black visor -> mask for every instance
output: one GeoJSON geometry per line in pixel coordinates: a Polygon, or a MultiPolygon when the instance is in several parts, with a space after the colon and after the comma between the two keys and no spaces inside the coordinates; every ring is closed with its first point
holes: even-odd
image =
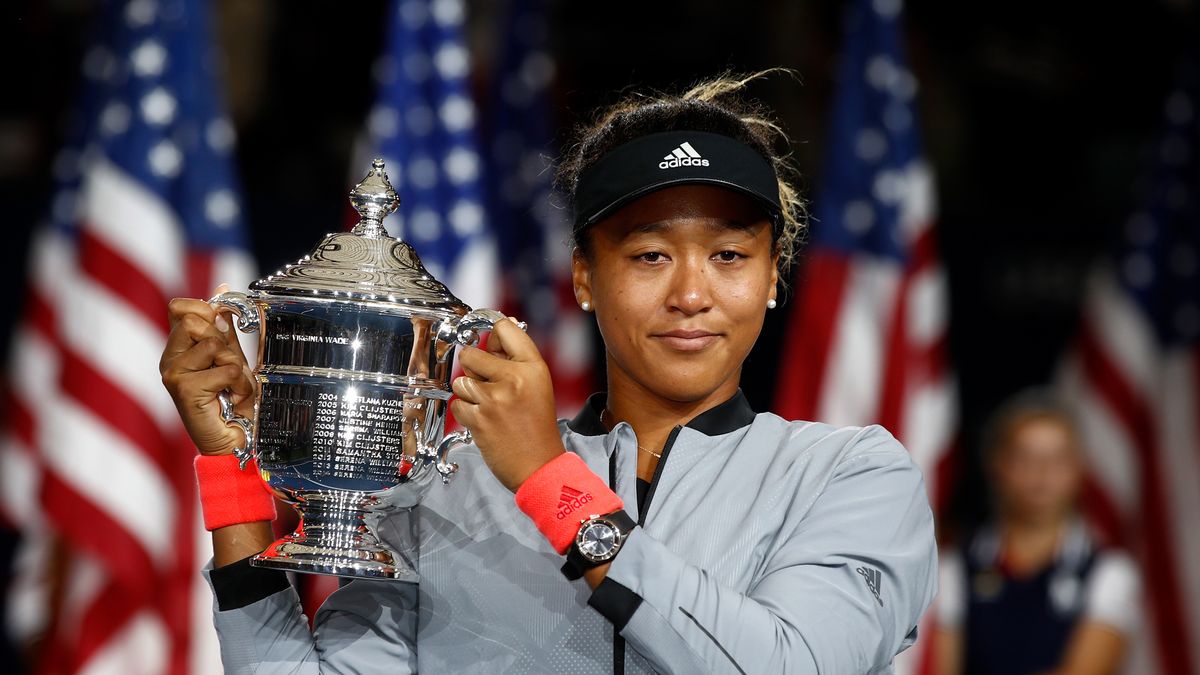
{"type": "Polygon", "coordinates": [[[782,224],[782,211],[776,174],[768,159],[749,146],[728,136],[699,131],[670,131],[644,136],[619,146],[606,154],[580,175],[575,194],[574,235],[578,233],[636,199],[659,189],[684,184],[709,184],[725,187],[753,197],[762,204],[772,221],[775,236],[779,234],[782,224]]]}

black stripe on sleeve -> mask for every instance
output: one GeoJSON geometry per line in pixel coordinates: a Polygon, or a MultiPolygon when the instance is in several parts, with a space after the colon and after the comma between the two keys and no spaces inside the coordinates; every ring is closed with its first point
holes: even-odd
{"type": "Polygon", "coordinates": [[[213,586],[219,610],[226,611],[242,608],[264,599],[291,586],[286,573],[280,570],[250,566],[250,556],[236,562],[210,570],[209,576],[213,586]]]}
{"type": "Polygon", "coordinates": [[[606,577],[592,593],[588,600],[588,604],[609,620],[614,626],[616,633],[621,632],[643,601],[642,597],[618,582],[606,577]]]}

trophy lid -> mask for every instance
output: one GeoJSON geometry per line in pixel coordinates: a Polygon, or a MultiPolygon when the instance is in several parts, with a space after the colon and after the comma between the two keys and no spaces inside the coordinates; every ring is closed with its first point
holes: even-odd
{"type": "Polygon", "coordinates": [[[307,255],[273,274],[250,285],[251,290],[277,295],[326,298],[388,304],[446,312],[461,315],[471,310],[424,268],[415,250],[406,242],[389,236],[382,223],[383,218],[395,211],[400,201],[385,172],[383,159],[375,159],[367,176],[350,191],[350,200],[361,219],[351,231],[329,234],[307,255]]]}

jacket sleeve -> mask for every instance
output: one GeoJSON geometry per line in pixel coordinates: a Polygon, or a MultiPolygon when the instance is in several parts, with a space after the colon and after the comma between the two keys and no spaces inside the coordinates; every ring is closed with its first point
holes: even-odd
{"type": "MultiPolygon", "coordinates": [[[[399,674],[416,672],[417,589],[415,584],[356,580],[335,591],[318,610],[311,633],[295,590],[290,585],[246,605],[222,610],[218,598],[214,597],[213,614],[225,672],[229,674],[260,673],[316,674],[321,673],[380,673],[399,674]]],[[[205,570],[205,576],[212,585],[211,570],[205,570]]]]}
{"type": "Polygon", "coordinates": [[[635,528],[588,602],[612,621],[623,637],[658,669],[669,673],[708,672],[868,673],[887,670],[894,655],[914,642],[918,620],[935,595],[937,562],[932,517],[920,472],[903,448],[883,427],[873,426],[860,431],[855,446],[835,468],[818,494],[791,504],[776,544],[772,546],[754,585],[745,593],[725,586],[639,528],[635,528]]]}

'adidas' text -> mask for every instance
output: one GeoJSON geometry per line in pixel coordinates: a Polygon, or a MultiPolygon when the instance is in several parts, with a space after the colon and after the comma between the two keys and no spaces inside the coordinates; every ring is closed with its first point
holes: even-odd
{"type": "Polygon", "coordinates": [[[662,169],[674,168],[682,166],[709,166],[709,161],[703,158],[689,143],[685,141],[678,147],[669,154],[664,157],[663,161],[659,163],[659,168],[662,169]]]}
{"type": "Polygon", "coordinates": [[[559,508],[556,515],[557,519],[561,520],[585,504],[592,501],[593,498],[591,494],[576,490],[567,486],[563,486],[558,506],[559,508]]]}

